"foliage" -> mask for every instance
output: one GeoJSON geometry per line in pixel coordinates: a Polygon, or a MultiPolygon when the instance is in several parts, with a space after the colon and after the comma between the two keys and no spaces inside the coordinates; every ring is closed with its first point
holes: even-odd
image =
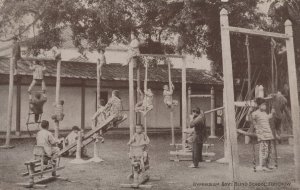
{"type": "MultiPolygon", "coordinates": [[[[262,18],[263,15],[258,12],[257,5],[262,0],[231,0],[225,5],[218,0],[180,0],[170,3],[166,0],[22,0],[3,0],[3,4],[0,11],[0,36],[8,38],[8,34],[19,34],[25,38],[27,34],[23,32],[28,26],[36,28],[36,33],[37,37],[29,41],[32,48],[48,48],[55,44],[60,44],[62,40],[59,34],[65,26],[71,27],[73,34],[72,38],[75,46],[80,48],[83,40],[87,41],[90,49],[94,49],[114,43],[129,43],[130,31],[134,31],[139,34],[139,38],[146,42],[144,49],[152,50],[153,53],[174,52],[176,45],[178,50],[198,56],[206,54],[213,63],[213,68],[218,72],[222,72],[219,13],[222,7],[226,6],[229,11],[230,25],[251,28],[272,29],[268,25],[262,18]],[[24,21],[24,16],[31,16],[33,21],[29,23],[24,21]],[[181,36],[176,43],[176,36],[181,36]]],[[[231,41],[234,71],[235,77],[244,78],[247,70],[244,41],[246,36],[240,35],[233,35],[231,41]]],[[[263,67],[268,70],[270,58],[270,44],[267,39],[257,38],[250,38],[252,59],[254,65],[253,70],[257,67],[261,69],[263,67]],[[252,50],[260,46],[259,50],[252,50]]],[[[262,81],[269,77],[266,74],[262,81]]]]}

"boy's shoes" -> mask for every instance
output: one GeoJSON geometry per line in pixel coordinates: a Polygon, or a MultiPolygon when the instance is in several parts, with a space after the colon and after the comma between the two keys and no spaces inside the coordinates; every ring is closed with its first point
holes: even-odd
{"type": "Polygon", "coordinates": [[[275,166],[269,166],[266,168],[273,170],[273,169],[277,169],[279,167],[275,166]]]}
{"type": "Polygon", "coordinates": [[[256,169],[256,171],[262,171],[271,172],[272,170],[266,167],[258,166],[256,169]]]}
{"type": "Polygon", "coordinates": [[[192,168],[198,168],[200,167],[193,165],[195,164],[191,164],[191,165],[187,167],[192,168]]]}

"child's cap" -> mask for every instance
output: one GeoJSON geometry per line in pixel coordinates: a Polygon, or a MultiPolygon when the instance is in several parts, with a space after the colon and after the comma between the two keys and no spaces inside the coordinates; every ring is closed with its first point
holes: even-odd
{"type": "Polygon", "coordinates": [[[257,98],[256,100],[256,104],[259,106],[266,103],[265,99],[261,98],[257,98]]]}
{"type": "Polygon", "coordinates": [[[200,114],[200,108],[196,107],[198,108],[195,108],[191,111],[197,114],[200,114]]]}
{"type": "Polygon", "coordinates": [[[59,102],[62,106],[64,104],[64,100],[60,100],[59,102]]]}
{"type": "Polygon", "coordinates": [[[41,126],[43,129],[47,129],[49,126],[49,122],[46,120],[42,120],[41,122],[41,126]]]}
{"type": "Polygon", "coordinates": [[[75,131],[80,131],[80,128],[77,126],[73,126],[72,129],[73,131],[77,130],[75,131]]]}

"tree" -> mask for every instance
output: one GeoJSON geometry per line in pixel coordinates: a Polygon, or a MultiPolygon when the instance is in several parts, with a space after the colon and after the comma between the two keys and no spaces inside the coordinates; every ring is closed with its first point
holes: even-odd
{"type": "MultiPolygon", "coordinates": [[[[186,0],[170,3],[165,0],[53,0],[4,0],[0,12],[0,37],[7,33],[7,27],[15,31],[14,34],[20,33],[23,37],[27,35],[21,29],[34,26],[38,37],[32,39],[30,42],[32,48],[48,48],[55,44],[60,44],[61,41],[60,34],[63,27],[67,26],[71,28],[73,33],[72,39],[76,47],[81,47],[82,40],[86,40],[92,49],[113,43],[128,43],[131,30],[139,33],[139,37],[143,40],[148,40],[150,49],[156,49],[150,47],[162,47],[161,53],[166,51],[170,53],[174,52],[176,44],[174,40],[176,36],[180,36],[181,45],[180,49],[187,53],[199,56],[206,54],[213,62],[214,67],[217,72],[221,72],[221,50],[220,35],[219,12],[224,5],[220,1],[212,0],[186,0]],[[30,16],[34,22],[27,23],[22,20],[26,16],[30,16]]],[[[263,28],[265,24],[261,19],[262,15],[257,10],[257,5],[261,0],[230,0],[227,6],[230,12],[229,16],[231,25],[250,28],[263,28]]],[[[244,48],[244,36],[238,35],[232,36],[232,42],[234,73],[235,77],[241,77],[246,74],[246,69],[244,48]]],[[[256,51],[257,56],[262,56],[262,60],[267,60],[268,53],[262,51],[256,51]]],[[[264,42],[260,39],[252,38],[252,48],[264,42]]],[[[269,46],[268,42],[265,46],[269,46]]]]}

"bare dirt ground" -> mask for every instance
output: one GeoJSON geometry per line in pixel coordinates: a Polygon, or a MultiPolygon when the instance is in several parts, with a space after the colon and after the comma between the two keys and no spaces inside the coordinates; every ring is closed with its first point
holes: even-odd
{"type": "MultiPolygon", "coordinates": [[[[111,135],[106,137],[105,143],[101,145],[100,151],[101,157],[106,161],[101,163],[91,163],[80,165],[70,164],[71,158],[62,158],[62,164],[66,168],[58,172],[63,177],[68,178],[71,182],[57,180],[47,184],[47,189],[52,190],[64,189],[81,190],[112,190],[121,189],[119,184],[128,182],[126,177],[130,172],[130,163],[128,157],[128,148],[126,144],[128,140],[128,135],[111,135]]],[[[184,190],[205,189],[209,190],[218,189],[230,189],[225,183],[231,183],[229,175],[228,165],[219,164],[215,162],[207,163],[200,163],[200,168],[196,169],[188,168],[191,162],[169,162],[169,151],[173,148],[169,146],[170,140],[170,135],[157,135],[150,135],[152,146],[149,153],[151,158],[150,163],[150,175],[161,178],[161,181],[151,181],[147,184],[153,184],[153,190],[165,190],[169,189],[178,190],[184,190]]],[[[240,166],[240,183],[238,189],[246,190],[255,189],[268,190],[266,189],[287,190],[298,189],[287,184],[280,184],[294,182],[294,175],[293,146],[285,144],[278,145],[279,163],[279,169],[271,172],[258,172],[254,173],[252,167],[252,145],[245,145],[241,142],[239,146],[240,166]]],[[[13,140],[12,144],[16,145],[16,148],[6,150],[0,149],[0,190],[21,189],[25,189],[16,185],[17,182],[25,182],[27,179],[19,175],[25,171],[24,161],[32,159],[32,149],[34,144],[34,140],[20,140],[17,142],[13,140]]],[[[223,157],[223,142],[218,142],[213,150],[217,153],[216,159],[223,157]]],[[[93,146],[89,144],[88,149],[89,155],[92,155],[93,146]]],[[[180,136],[176,139],[180,140],[180,136]]]]}

